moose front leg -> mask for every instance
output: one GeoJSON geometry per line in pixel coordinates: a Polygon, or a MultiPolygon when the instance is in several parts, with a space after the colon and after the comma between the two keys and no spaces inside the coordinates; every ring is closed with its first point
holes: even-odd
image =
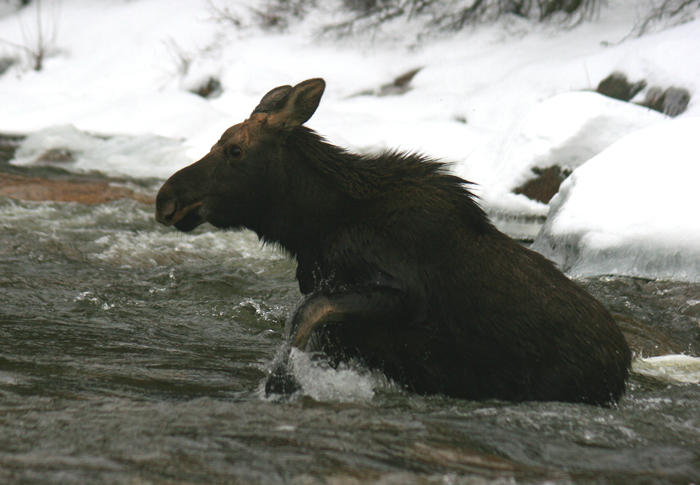
{"type": "MultiPolygon", "coordinates": [[[[415,300],[409,304],[403,292],[394,288],[388,288],[384,286],[377,286],[371,290],[354,292],[344,292],[330,295],[314,294],[306,299],[299,307],[292,318],[289,332],[291,345],[302,350],[324,350],[314,348],[313,337],[319,334],[322,328],[328,325],[339,324],[352,327],[346,333],[353,334],[357,339],[362,340],[368,337],[362,331],[387,326],[389,322],[401,322],[405,327],[424,316],[415,300]]],[[[337,342],[342,347],[344,342],[337,342]]]]}
{"type": "MultiPolygon", "coordinates": [[[[292,318],[290,326],[290,335],[291,345],[304,351],[314,330],[331,321],[340,321],[343,317],[336,304],[326,297],[321,295],[312,295],[299,306],[292,318]]],[[[265,387],[266,396],[275,394],[288,395],[292,394],[301,388],[295,377],[288,371],[288,353],[279,364],[269,374],[265,387]]]]}
{"type": "MultiPolygon", "coordinates": [[[[363,332],[362,327],[374,327],[388,321],[394,321],[398,318],[405,317],[412,313],[415,319],[416,313],[408,311],[401,293],[393,289],[382,288],[360,293],[346,292],[334,295],[312,294],[298,307],[291,320],[289,328],[290,345],[304,351],[312,349],[314,338],[326,325],[357,325],[357,330],[351,329],[355,343],[347,342],[348,346],[355,346],[358,340],[372,340],[369,335],[357,335],[363,332]]],[[[270,374],[265,388],[267,394],[291,394],[301,387],[287,369],[287,357],[270,374]]],[[[335,346],[343,347],[344,342],[335,342],[335,346]]],[[[324,350],[322,347],[314,350],[324,350]]]]}
{"type": "Polygon", "coordinates": [[[347,319],[349,310],[347,303],[341,303],[323,295],[314,295],[308,299],[298,308],[293,317],[290,328],[291,345],[302,350],[306,350],[310,339],[315,330],[330,322],[341,322],[347,319]]]}

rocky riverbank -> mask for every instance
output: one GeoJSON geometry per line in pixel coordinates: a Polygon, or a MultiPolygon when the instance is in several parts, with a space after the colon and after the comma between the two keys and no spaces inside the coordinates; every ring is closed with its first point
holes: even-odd
{"type": "Polygon", "coordinates": [[[33,167],[17,167],[9,164],[24,137],[20,135],[12,135],[0,134],[0,197],[29,201],[42,201],[75,202],[83,204],[99,204],[125,198],[136,200],[141,203],[152,204],[155,200],[153,195],[146,185],[129,180],[106,177],[96,173],[84,174],[73,173],[60,167],[61,160],[48,160],[45,165],[33,167]]]}

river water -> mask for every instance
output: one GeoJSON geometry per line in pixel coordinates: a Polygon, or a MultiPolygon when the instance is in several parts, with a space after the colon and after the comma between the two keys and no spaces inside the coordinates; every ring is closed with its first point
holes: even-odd
{"type": "MultiPolygon", "coordinates": [[[[614,409],[558,403],[469,402],[439,397],[419,397],[402,392],[380,377],[355,368],[327,369],[302,354],[294,354],[295,371],[305,387],[302,394],[284,402],[265,400],[260,385],[284,338],[284,322],[300,298],[294,279],[294,264],[272,248],[261,248],[253,234],[218,231],[206,226],[187,236],[153,222],[154,206],[125,200],[89,206],[70,203],[22,202],[0,197],[0,484],[383,484],[640,483],[700,483],[700,370],[695,359],[637,361],[627,395],[614,409]]],[[[620,318],[634,346],[648,355],[675,353],[700,356],[700,285],[624,278],[601,277],[580,281],[620,318]]]]}

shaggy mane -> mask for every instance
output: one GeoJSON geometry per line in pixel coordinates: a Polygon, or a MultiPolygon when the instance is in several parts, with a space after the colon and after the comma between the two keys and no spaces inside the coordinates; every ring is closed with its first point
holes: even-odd
{"type": "Polygon", "coordinates": [[[472,204],[478,206],[475,201],[477,197],[467,189],[474,184],[450,173],[449,164],[416,152],[402,152],[395,149],[372,155],[360,155],[329,143],[315,131],[302,126],[293,131],[287,142],[303,161],[337,182],[337,187],[345,193],[355,198],[362,199],[372,198],[392,188],[403,185],[432,187],[440,190],[452,197],[463,198],[472,204]]]}

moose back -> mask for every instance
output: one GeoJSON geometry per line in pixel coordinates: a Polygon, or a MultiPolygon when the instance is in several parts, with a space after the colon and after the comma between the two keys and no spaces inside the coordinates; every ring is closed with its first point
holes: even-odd
{"type": "MultiPolygon", "coordinates": [[[[441,394],[468,399],[553,400],[607,405],[623,395],[631,361],[630,349],[615,322],[603,306],[554,267],[549,261],[497,231],[468,189],[470,183],[450,173],[444,163],[413,153],[388,152],[377,156],[358,155],[333,145],[303,125],[316,111],[326,85],[322,79],[310,79],[297,85],[278,87],[266,94],[247,120],[228,129],[204,158],[172,175],[157,193],[156,221],[187,233],[207,221],[218,228],[247,228],[255,231],[261,240],[281,246],[296,260],[298,285],[304,298],[288,323],[290,345],[302,350],[323,352],[332,364],[353,360],[381,372],[410,391],[423,394],[441,394]]],[[[295,388],[274,381],[287,378],[279,368],[269,376],[268,390],[295,388]]]]}

